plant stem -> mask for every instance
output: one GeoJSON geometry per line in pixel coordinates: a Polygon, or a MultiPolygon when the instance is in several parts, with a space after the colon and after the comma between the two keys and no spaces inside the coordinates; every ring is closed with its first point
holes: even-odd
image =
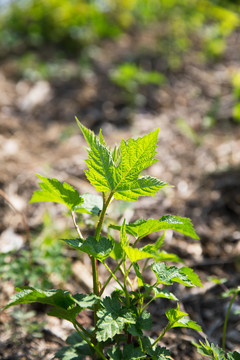
{"type": "Polygon", "coordinates": [[[81,233],[80,229],[77,223],[76,224],[75,212],[73,211],[71,211],[71,214],[74,225],[77,232],[80,238],[83,239],[83,237],[81,233]]]}
{"type": "MultiPolygon", "coordinates": [[[[106,263],[103,262],[103,264],[107,269],[110,273],[111,275],[110,279],[113,277],[117,283],[118,283],[123,290],[124,290],[124,287],[121,283],[117,278],[113,272],[111,270],[106,263]]],[[[104,285],[104,290],[105,288],[106,282],[104,285]]],[[[102,293],[102,289],[100,293],[101,295],[102,293]]]]}
{"type": "Polygon", "coordinates": [[[228,308],[225,318],[223,330],[222,343],[222,348],[225,352],[225,348],[226,334],[227,324],[230,312],[234,301],[238,294],[238,291],[236,291],[236,292],[232,298],[228,307],[228,308]]]}
{"type": "MultiPolygon", "coordinates": [[[[102,194],[103,198],[103,206],[96,229],[95,234],[94,236],[97,242],[99,241],[103,224],[104,218],[108,207],[113,196],[113,193],[111,192],[106,201],[105,194],[105,193],[102,194]]],[[[92,270],[93,278],[93,291],[95,295],[99,296],[100,292],[99,288],[98,271],[98,266],[97,259],[92,256],[91,257],[92,270]]],[[[95,332],[96,334],[98,317],[97,318],[98,305],[94,305],[94,322],[95,332]]],[[[100,354],[102,354],[99,349],[95,346],[96,348],[97,356],[98,358],[98,355],[102,358],[103,355],[100,354]]]]}
{"type": "Polygon", "coordinates": [[[78,327],[82,330],[83,330],[82,326],[75,320],[75,322],[73,324],[75,329],[78,333],[83,339],[83,340],[87,342],[90,347],[92,347],[101,359],[107,360],[107,359],[99,349],[89,340],[79,331],[78,327]]]}
{"type": "MultiPolygon", "coordinates": [[[[101,296],[105,290],[106,288],[106,287],[111,280],[114,276],[115,274],[122,264],[123,260],[121,260],[121,261],[111,273],[107,280],[103,286],[99,294],[101,296]]],[[[105,263],[104,264],[105,266],[105,263]]]]}
{"type": "Polygon", "coordinates": [[[163,330],[161,333],[153,343],[152,346],[153,348],[161,338],[162,340],[162,338],[165,334],[171,327],[171,326],[170,322],[163,330]]]}

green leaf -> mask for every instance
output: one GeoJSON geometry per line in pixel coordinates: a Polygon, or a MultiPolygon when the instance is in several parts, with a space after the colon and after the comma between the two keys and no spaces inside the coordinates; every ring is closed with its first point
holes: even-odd
{"type": "Polygon", "coordinates": [[[92,293],[93,294],[83,294],[79,293],[72,296],[76,304],[82,308],[86,308],[90,309],[96,304],[100,301],[100,298],[96,296],[96,295],[92,293]]]}
{"type": "Polygon", "coordinates": [[[123,348],[123,359],[126,360],[137,360],[144,359],[146,357],[139,347],[137,348],[135,348],[133,344],[125,344],[123,348]]]}
{"type": "Polygon", "coordinates": [[[124,249],[125,252],[132,263],[133,263],[139,260],[147,258],[151,258],[153,257],[152,254],[148,253],[137,248],[133,248],[130,246],[125,246],[124,249]]]}
{"type": "Polygon", "coordinates": [[[75,332],[67,338],[66,342],[72,346],[65,346],[58,351],[55,355],[56,358],[59,358],[63,360],[72,360],[85,359],[87,355],[93,357],[94,355],[94,351],[81,337],[78,333],[75,332]]]}
{"type": "Polygon", "coordinates": [[[142,344],[144,352],[146,352],[150,357],[151,355],[151,360],[171,360],[172,358],[168,356],[170,356],[170,352],[166,347],[162,347],[158,346],[152,347],[154,340],[150,338],[145,336],[146,337],[142,337],[142,344]]]}
{"type": "Polygon", "coordinates": [[[77,348],[73,346],[65,346],[59,350],[55,355],[55,358],[58,358],[64,360],[80,360],[86,358],[86,355],[82,353],[82,349],[81,348],[77,348]]]}
{"type": "Polygon", "coordinates": [[[114,195],[115,199],[119,199],[127,201],[133,201],[137,200],[139,196],[154,196],[156,193],[158,191],[165,186],[169,185],[168,184],[153,177],[149,176],[141,176],[135,181],[130,182],[132,183],[123,183],[116,189],[118,190],[114,192],[114,195]]]}
{"type": "MultiPolygon", "coordinates": [[[[187,236],[189,236],[195,239],[199,239],[194,230],[190,219],[171,215],[167,215],[160,218],[159,220],[151,218],[147,220],[141,219],[133,223],[126,225],[126,230],[129,234],[134,236],[136,238],[140,239],[152,233],[157,232],[163,230],[171,229],[179,232],[187,236]]],[[[110,227],[120,231],[120,225],[111,225],[110,227]]]]}
{"type": "Polygon", "coordinates": [[[183,327],[190,328],[197,331],[202,331],[201,327],[194,321],[190,320],[187,318],[183,318],[181,319],[175,323],[174,324],[172,327],[172,328],[179,327],[183,327]]]}
{"type": "Polygon", "coordinates": [[[124,328],[126,324],[135,323],[135,317],[126,307],[122,307],[118,300],[116,296],[112,295],[112,297],[108,297],[104,298],[101,305],[101,309],[97,313],[98,318],[97,327],[98,329],[96,333],[97,339],[99,341],[106,341],[107,339],[111,339],[116,335],[121,333],[124,328]]]}
{"type": "Polygon", "coordinates": [[[184,317],[188,314],[179,310],[179,304],[177,304],[177,308],[176,309],[172,308],[167,310],[165,314],[169,321],[169,324],[170,328],[180,327],[184,327],[193,329],[197,331],[201,331],[201,327],[198,325],[193,321],[186,318],[184,317]]]}
{"type": "Polygon", "coordinates": [[[83,203],[78,205],[74,207],[74,211],[77,212],[86,213],[95,215],[99,215],[99,213],[102,209],[103,203],[102,197],[98,195],[86,193],[87,194],[82,194],[81,197],[83,201],[83,203]]]}
{"type": "Polygon", "coordinates": [[[227,359],[230,360],[240,360],[240,353],[236,351],[232,352],[231,352],[227,354],[227,359]]]}
{"type": "Polygon", "coordinates": [[[177,266],[173,266],[167,267],[165,263],[156,263],[152,265],[152,269],[155,274],[157,278],[158,282],[166,285],[170,285],[174,283],[172,282],[177,282],[189,287],[193,286],[198,285],[199,281],[200,281],[197,276],[197,275],[191,272],[191,269],[187,268],[189,270],[186,270],[186,267],[180,268],[175,267],[177,266]]]}
{"type": "Polygon", "coordinates": [[[64,241],[69,245],[75,249],[82,251],[96,258],[101,261],[108,257],[111,252],[113,248],[113,246],[112,241],[105,237],[101,237],[98,242],[93,236],[88,236],[86,240],[80,239],[61,239],[64,241]]]}
{"type": "Polygon", "coordinates": [[[144,246],[141,250],[148,253],[150,255],[150,254],[152,255],[151,257],[155,259],[155,261],[169,261],[178,262],[183,262],[177,255],[163,251],[158,251],[158,249],[153,245],[147,244],[149,245],[144,246]]]}
{"type": "Polygon", "coordinates": [[[85,161],[89,169],[85,172],[87,177],[91,184],[95,187],[97,191],[104,192],[110,191],[114,189],[115,185],[114,178],[114,164],[110,150],[106,147],[103,141],[102,134],[101,139],[97,136],[90,130],[83,126],[76,117],[76,120],[90,148],[88,151],[88,160],[85,161]]]}
{"type": "Polygon", "coordinates": [[[140,176],[140,172],[157,161],[154,157],[156,153],[156,146],[158,134],[158,130],[139,138],[135,140],[131,138],[128,141],[122,140],[119,149],[115,148],[112,153],[106,145],[101,133],[97,136],[90,130],[85,127],[76,119],[79,126],[89,146],[87,163],[89,170],[86,171],[86,175],[91,184],[99,191],[106,192],[110,192],[117,199],[128,200],[132,201],[137,200],[139,196],[153,196],[158,190],[168,184],[150,176],[140,176]]]}
{"type": "Polygon", "coordinates": [[[107,352],[108,357],[109,355],[109,360],[120,360],[122,359],[122,355],[121,351],[119,347],[113,346],[113,348],[112,349],[108,349],[107,352]]]}
{"type": "Polygon", "coordinates": [[[212,357],[212,359],[221,360],[226,360],[224,350],[219,347],[214,345],[212,342],[211,346],[207,340],[205,340],[205,345],[204,343],[200,341],[200,344],[193,343],[197,348],[198,353],[199,353],[202,355],[212,357]]]}
{"type": "Polygon", "coordinates": [[[143,331],[141,330],[150,330],[152,327],[152,323],[151,314],[146,311],[143,311],[140,316],[139,315],[136,319],[136,323],[135,324],[131,324],[128,328],[128,332],[137,337],[143,335],[143,331]]]}
{"type": "Polygon", "coordinates": [[[32,199],[31,197],[30,203],[39,202],[54,202],[63,204],[67,206],[69,210],[73,210],[77,206],[82,204],[83,200],[80,196],[78,192],[70,185],[66,183],[62,183],[56,179],[52,179],[37,175],[43,182],[39,184],[42,190],[36,190],[33,194],[32,199]]]}
{"type": "Polygon", "coordinates": [[[133,263],[133,265],[138,281],[138,287],[144,286],[144,280],[142,276],[140,271],[139,266],[137,263],[133,263]]]}
{"type": "Polygon", "coordinates": [[[182,267],[180,270],[180,272],[185,274],[192,283],[193,284],[196,286],[202,287],[202,284],[198,276],[191,268],[187,267],[182,267]]]}
{"type": "Polygon", "coordinates": [[[171,300],[178,301],[178,299],[174,294],[170,292],[166,289],[160,289],[156,287],[154,287],[153,290],[155,295],[154,298],[165,298],[171,300]]]}
{"type": "Polygon", "coordinates": [[[15,289],[20,292],[15,294],[11,299],[11,301],[3,308],[6,309],[9,307],[21,304],[38,302],[39,303],[55,306],[50,314],[51,315],[66,319],[72,322],[81,310],[79,306],[76,306],[76,302],[73,298],[68,291],[58,290],[51,290],[45,291],[31,287],[23,287],[15,289]]]}

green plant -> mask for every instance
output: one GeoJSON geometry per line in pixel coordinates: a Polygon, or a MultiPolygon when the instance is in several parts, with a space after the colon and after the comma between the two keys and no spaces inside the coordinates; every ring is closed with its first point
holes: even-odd
{"type": "Polygon", "coordinates": [[[151,85],[161,85],[166,82],[165,76],[158,72],[152,71],[146,71],[133,63],[123,63],[115,69],[110,73],[110,78],[115,84],[124,89],[125,93],[125,97],[128,102],[132,105],[137,105],[138,102],[141,102],[143,96],[139,94],[141,86],[153,84],[151,85]]]}
{"type": "Polygon", "coordinates": [[[226,280],[225,278],[221,279],[213,278],[211,280],[217,284],[221,284],[225,291],[221,294],[223,298],[232,297],[230,302],[228,306],[224,321],[223,331],[222,336],[222,348],[212,343],[211,345],[206,339],[204,344],[202,341],[200,344],[193,343],[197,348],[198,352],[203,355],[209,357],[213,360],[240,360],[240,353],[236,351],[232,352],[228,352],[227,355],[225,351],[225,346],[227,329],[228,319],[234,302],[238,295],[240,291],[240,286],[236,287],[237,288],[228,289],[223,285],[226,280]]]}
{"type": "Polygon", "coordinates": [[[63,236],[70,236],[71,232],[67,229],[61,231],[58,229],[59,225],[58,221],[53,222],[48,212],[45,212],[43,218],[43,224],[42,228],[38,234],[32,235],[31,240],[31,248],[25,248],[18,251],[12,251],[5,253],[0,253],[0,276],[3,281],[12,281],[15,287],[16,286],[26,285],[37,286],[41,288],[50,288],[54,285],[51,280],[53,276],[58,279],[58,282],[62,283],[67,280],[70,274],[70,259],[64,256],[62,251],[63,247],[61,243],[56,243],[55,239],[62,235],[63,236]]]}
{"type": "Polygon", "coordinates": [[[233,108],[232,112],[233,118],[236,122],[240,122],[240,74],[239,72],[235,72],[232,77],[233,97],[234,96],[236,102],[233,108]]]}
{"type": "Polygon", "coordinates": [[[49,315],[65,319],[71,322],[76,331],[68,340],[69,346],[63,348],[55,355],[62,359],[83,359],[87,356],[99,359],[153,359],[170,360],[170,351],[158,343],[170,329],[178,327],[190,328],[199,331],[201,327],[188,318],[188,314],[180,310],[178,298],[167,287],[176,282],[188,287],[202,286],[198,276],[187,266],[166,265],[167,261],[179,263],[182,261],[175,255],[161,250],[164,239],[164,233],[153,243],[141,246],[141,240],[153,233],[172,229],[192,238],[198,239],[191,222],[188,218],[170,215],[163,216],[159,219],[140,219],[132,223],[112,224],[106,229],[104,220],[112,200],[136,201],[139,196],[154,196],[156,192],[168,184],[148,175],[141,175],[142,171],[157,161],[155,158],[158,129],[136,140],[131,138],[127,141],[122,140],[119,147],[115,146],[113,150],[108,147],[100,130],[98,136],[78,122],[80,128],[89,146],[86,175],[89,181],[102,196],[89,194],[80,195],[73,187],[66,183],[61,183],[56,179],[50,179],[39,175],[41,189],[34,192],[30,203],[41,201],[50,201],[64,204],[70,211],[77,234],[77,238],[63,239],[70,247],[88,255],[91,261],[93,284],[93,292],[89,294],[78,293],[73,295],[61,289],[44,291],[33,287],[19,287],[17,293],[4,308],[20,304],[38,302],[52,306],[49,315]],[[157,298],[163,298],[177,303],[176,307],[169,307],[165,313],[165,325],[153,340],[148,334],[152,326],[151,313],[147,310],[150,304],[157,298]],[[91,214],[97,220],[94,234],[85,237],[80,229],[76,219],[76,212],[85,212],[91,214]],[[80,324],[77,317],[85,308],[93,312],[93,328],[87,329],[80,324]],[[99,266],[104,266],[109,272],[108,278],[102,283],[99,279],[99,266]],[[115,289],[110,296],[103,296],[110,281],[115,281],[115,289]],[[145,280],[145,272],[151,270],[155,279],[152,285],[145,280]]]}

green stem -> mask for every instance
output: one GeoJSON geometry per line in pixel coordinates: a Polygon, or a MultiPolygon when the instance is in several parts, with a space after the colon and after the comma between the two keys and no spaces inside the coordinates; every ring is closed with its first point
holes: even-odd
{"type": "MultiPolygon", "coordinates": [[[[99,241],[103,224],[104,218],[108,207],[110,203],[113,196],[113,193],[111,192],[108,197],[106,201],[105,197],[105,193],[101,194],[103,195],[103,208],[100,214],[99,220],[96,229],[94,238],[95,236],[96,241],[99,241]]],[[[93,257],[91,257],[92,270],[93,278],[93,291],[95,295],[99,296],[100,292],[99,288],[98,271],[98,266],[97,259],[93,257]]],[[[96,334],[98,317],[97,318],[98,305],[94,305],[94,320],[95,332],[96,334]]],[[[99,352],[102,354],[99,349],[97,353],[99,352]]]]}
{"type": "Polygon", "coordinates": [[[99,294],[101,296],[105,290],[107,285],[108,285],[111,280],[115,274],[122,264],[123,260],[122,260],[111,273],[107,280],[103,286],[99,294]]]}
{"type": "Polygon", "coordinates": [[[93,348],[97,354],[101,359],[107,360],[107,359],[99,349],[84,335],[79,331],[78,327],[82,330],[83,330],[82,326],[75,320],[75,322],[73,324],[75,329],[78,333],[83,339],[83,340],[87,342],[89,346],[93,348]]]}
{"type": "MultiPolygon", "coordinates": [[[[111,274],[111,278],[113,277],[115,280],[120,286],[124,291],[124,287],[121,283],[117,278],[113,272],[111,270],[106,263],[103,262],[103,264],[107,269],[110,273],[111,274]]],[[[100,293],[101,295],[103,291],[104,291],[106,286],[105,287],[106,283],[105,282],[104,286],[104,290],[103,288],[100,293]]]]}
{"type": "Polygon", "coordinates": [[[228,308],[225,318],[223,330],[222,343],[222,349],[225,351],[226,332],[228,320],[229,316],[233,303],[236,298],[238,294],[238,290],[234,295],[228,307],[228,308]]]}
{"type": "Polygon", "coordinates": [[[157,344],[159,340],[161,340],[168,330],[171,329],[171,324],[169,323],[163,330],[161,333],[153,343],[152,346],[152,348],[157,344]]]}
{"type": "Polygon", "coordinates": [[[71,214],[74,225],[77,232],[80,238],[83,239],[83,237],[81,233],[80,229],[76,221],[75,214],[75,212],[73,211],[71,211],[71,214]]]}
{"type": "Polygon", "coordinates": [[[99,241],[101,232],[104,219],[107,209],[110,203],[113,196],[113,195],[112,191],[105,202],[105,195],[103,192],[103,208],[100,214],[100,215],[97,227],[95,233],[95,238],[98,242],[99,241]]]}
{"type": "Polygon", "coordinates": [[[130,306],[130,302],[129,295],[127,288],[127,280],[129,280],[128,275],[128,273],[126,269],[126,265],[124,261],[124,290],[126,297],[128,307],[130,306]]]}

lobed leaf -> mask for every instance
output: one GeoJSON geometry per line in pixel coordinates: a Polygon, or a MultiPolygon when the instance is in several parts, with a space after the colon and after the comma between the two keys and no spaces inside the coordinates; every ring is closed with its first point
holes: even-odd
{"type": "Polygon", "coordinates": [[[84,252],[91,256],[95,257],[96,258],[101,261],[108,257],[112,250],[113,250],[113,246],[112,241],[105,237],[101,237],[98,242],[93,236],[88,236],[86,240],[75,238],[77,239],[61,239],[64,241],[73,248],[84,252]]]}
{"type": "Polygon", "coordinates": [[[101,304],[101,309],[97,313],[98,319],[96,336],[98,341],[106,341],[107,339],[111,339],[116,335],[121,333],[124,328],[126,324],[135,323],[135,317],[127,307],[122,307],[117,298],[113,295],[110,297],[104,298],[101,304]]]}
{"type": "Polygon", "coordinates": [[[146,336],[142,338],[142,344],[144,352],[145,352],[150,356],[152,360],[169,360],[173,359],[170,357],[170,352],[166,347],[156,346],[152,347],[152,342],[153,344],[154,340],[146,336]]]}
{"type": "Polygon", "coordinates": [[[146,357],[145,355],[140,348],[141,347],[135,348],[133,344],[125,344],[123,348],[123,359],[126,360],[137,360],[144,359],[146,357]]]}
{"type": "Polygon", "coordinates": [[[154,294],[154,298],[163,298],[171,300],[178,301],[178,299],[174,294],[170,292],[166,289],[160,289],[156,287],[153,288],[154,294]]]}
{"type": "Polygon", "coordinates": [[[76,119],[79,126],[89,146],[87,163],[89,170],[86,171],[86,175],[91,184],[99,191],[106,192],[110,192],[117,199],[128,200],[130,201],[137,200],[139,196],[153,196],[160,189],[168,184],[150,176],[140,176],[140,172],[157,161],[154,157],[156,153],[156,146],[158,134],[158,129],[153,132],[135,140],[131,138],[128,141],[122,140],[119,148],[115,147],[112,153],[107,146],[101,132],[98,137],[90,130],[85,127],[76,119]]]}
{"type": "Polygon", "coordinates": [[[113,346],[113,348],[112,349],[108,349],[107,352],[108,357],[109,355],[109,360],[122,360],[122,355],[121,351],[119,347],[113,346]]]}
{"type": "Polygon", "coordinates": [[[178,327],[185,327],[193,329],[197,331],[201,331],[201,327],[198,325],[193,321],[185,317],[188,314],[179,310],[179,304],[178,304],[176,309],[172,308],[167,310],[165,314],[169,321],[169,324],[171,328],[178,327]]]}
{"type": "Polygon", "coordinates": [[[42,181],[42,183],[39,183],[41,190],[36,190],[33,194],[32,199],[31,197],[30,203],[39,202],[54,202],[63,204],[67,206],[69,210],[73,210],[77,206],[81,205],[84,201],[77,191],[70,185],[66,183],[62,183],[56,179],[52,178],[52,179],[37,175],[42,181]]]}
{"type": "Polygon", "coordinates": [[[82,203],[76,206],[75,206],[73,210],[76,212],[86,213],[95,215],[99,215],[99,213],[102,209],[103,203],[102,197],[98,195],[86,193],[87,194],[82,194],[81,197],[83,201],[82,203]]]}
{"type": "Polygon", "coordinates": [[[166,264],[161,262],[162,263],[156,263],[152,265],[152,269],[155,274],[157,278],[158,282],[166,285],[170,285],[174,283],[172,282],[177,282],[189,287],[195,286],[199,286],[198,285],[200,281],[197,275],[190,269],[185,267],[181,268],[176,268],[178,267],[174,266],[167,267],[166,264]]]}
{"type": "MultiPolygon", "coordinates": [[[[195,239],[199,239],[193,228],[192,224],[190,219],[182,217],[170,215],[165,215],[158,220],[151,218],[147,220],[141,219],[135,222],[126,225],[126,229],[127,233],[128,233],[136,238],[141,239],[150,234],[156,232],[164,230],[171,229],[179,232],[187,236],[189,236],[195,239]]],[[[118,230],[120,230],[120,225],[110,225],[111,228],[118,230]]]]}
{"type": "Polygon", "coordinates": [[[152,323],[151,314],[146,311],[143,311],[140,316],[137,317],[136,320],[135,324],[132,324],[128,326],[128,332],[134,336],[138,337],[143,335],[143,331],[141,330],[150,330],[152,327],[152,323]]]}
{"type": "Polygon", "coordinates": [[[110,191],[114,189],[114,164],[110,150],[105,146],[102,135],[100,137],[96,136],[93,132],[82,125],[76,117],[76,120],[90,148],[88,151],[88,159],[86,160],[89,170],[85,171],[87,177],[91,184],[95,187],[97,191],[105,192],[110,191]]]}
{"type": "Polygon", "coordinates": [[[75,300],[68,291],[58,290],[51,290],[45,291],[31,287],[26,286],[26,287],[17,288],[18,293],[15,294],[11,299],[11,301],[2,309],[6,309],[19,304],[34,303],[36,302],[51,305],[55,308],[48,314],[55,316],[66,319],[72,322],[81,310],[79,306],[78,307],[75,300]]]}

